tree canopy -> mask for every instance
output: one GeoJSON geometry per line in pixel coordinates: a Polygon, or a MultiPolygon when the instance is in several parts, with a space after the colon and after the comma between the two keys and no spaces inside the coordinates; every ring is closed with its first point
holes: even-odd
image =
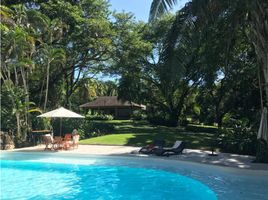
{"type": "Polygon", "coordinates": [[[1,115],[4,120],[1,129],[13,132],[18,141],[27,141],[36,115],[61,105],[78,111],[80,105],[99,96],[109,95],[147,105],[147,119],[153,123],[171,126],[184,125],[188,123],[203,123],[218,126],[220,132],[224,129],[224,135],[243,126],[239,131],[249,138],[257,132],[261,111],[268,107],[268,56],[267,2],[263,0],[236,0],[232,1],[222,0],[192,0],[174,14],[166,12],[176,4],[177,0],[154,0],[151,6],[149,23],[137,22],[131,13],[110,12],[108,0],[83,0],[79,1],[69,0],[24,0],[2,1],[0,13],[1,17],[1,115]],[[118,80],[106,81],[96,79],[100,75],[116,76],[118,80]]]}

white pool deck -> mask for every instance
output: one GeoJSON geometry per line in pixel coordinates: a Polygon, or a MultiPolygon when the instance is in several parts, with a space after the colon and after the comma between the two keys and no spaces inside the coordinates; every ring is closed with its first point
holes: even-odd
{"type": "MultiPolygon", "coordinates": [[[[171,156],[166,159],[169,159],[187,161],[200,163],[214,165],[238,168],[242,169],[263,170],[268,170],[268,164],[252,163],[254,156],[232,154],[226,153],[218,153],[218,156],[208,156],[212,152],[203,150],[189,149],[185,149],[181,155],[177,155],[171,156]]],[[[9,151],[20,152],[48,152],[62,154],[75,153],[79,154],[98,155],[112,155],[121,156],[119,155],[128,156],[145,156],[157,158],[164,158],[159,156],[139,154],[137,153],[140,147],[123,146],[101,145],[79,145],[79,148],[74,150],[50,151],[48,150],[44,151],[44,145],[38,145],[38,146],[16,149],[9,151]]]]}

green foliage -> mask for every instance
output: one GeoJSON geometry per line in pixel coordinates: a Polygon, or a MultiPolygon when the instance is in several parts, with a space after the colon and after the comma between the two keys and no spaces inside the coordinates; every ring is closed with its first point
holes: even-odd
{"type": "Polygon", "coordinates": [[[47,118],[37,118],[36,115],[34,116],[32,116],[32,121],[31,119],[32,125],[32,130],[51,130],[52,126],[51,125],[51,119],[47,118]]]}
{"type": "Polygon", "coordinates": [[[90,121],[85,122],[87,123],[82,124],[82,126],[77,130],[82,133],[80,134],[84,137],[81,138],[88,138],[95,137],[103,135],[110,134],[113,132],[114,132],[115,128],[113,124],[106,123],[95,121],[90,122],[90,121]]]}
{"type": "MultiPolygon", "coordinates": [[[[113,124],[105,123],[101,121],[94,121],[90,119],[86,118],[87,119],[62,119],[62,135],[66,134],[67,133],[72,133],[73,129],[77,129],[82,139],[87,138],[94,137],[111,133],[113,132],[115,128],[113,124]]],[[[60,119],[54,119],[52,123],[54,135],[60,135],[60,119]]]]}
{"type": "Polygon", "coordinates": [[[93,114],[95,115],[88,114],[87,116],[86,114],[86,119],[89,120],[113,120],[114,117],[112,115],[102,114],[93,114]]]}
{"type": "Polygon", "coordinates": [[[33,3],[29,1],[19,1],[6,3],[0,7],[1,21],[1,72],[0,76],[1,80],[1,98],[2,104],[1,108],[2,124],[2,128],[11,132],[15,135],[18,140],[23,141],[27,140],[31,129],[46,127],[46,123],[38,122],[35,118],[36,116],[28,112],[34,108],[29,102],[34,102],[36,107],[51,110],[60,105],[76,110],[80,104],[84,103],[100,95],[117,95],[117,85],[112,82],[103,83],[99,81],[89,81],[93,76],[99,73],[106,74],[115,60],[116,50],[122,49],[126,44],[132,47],[133,55],[139,52],[138,47],[146,45],[141,38],[139,32],[135,30],[136,24],[130,15],[114,13],[114,20],[111,20],[112,13],[109,10],[108,2],[103,0],[92,0],[70,1],[58,0],[56,1],[37,1],[33,3]],[[128,27],[132,27],[131,31],[128,27]]]}
{"type": "MultiPolygon", "coordinates": [[[[267,10],[268,6],[267,1],[263,0],[254,1],[248,0],[234,0],[236,1],[220,0],[211,1],[203,0],[194,0],[189,3],[181,10],[188,14],[191,18],[195,18],[196,23],[200,32],[204,44],[200,50],[200,60],[203,65],[207,66],[204,75],[205,91],[202,95],[200,104],[201,108],[200,121],[205,122],[211,122],[216,121],[221,128],[222,122],[226,114],[233,115],[237,118],[241,118],[248,117],[253,125],[256,119],[259,107],[259,102],[266,107],[268,106],[268,58],[268,49],[266,44],[268,44],[268,27],[263,24],[267,24],[268,14],[267,10]],[[260,87],[258,95],[257,85],[260,87]],[[257,78],[259,79],[257,84],[257,78]]],[[[155,19],[172,7],[177,1],[161,0],[154,0],[151,7],[150,18],[155,19]],[[166,5],[165,9],[154,5],[166,5]]],[[[247,133],[251,130],[238,130],[238,131],[247,133]]]]}
{"type": "MultiPolygon", "coordinates": [[[[127,59],[121,55],[119,58],[122,66],[129,66],[122,69],[120,67],[119,73],[122,77],[119,83],[119,96],[125,99],[137,102],[144,102],[150,105],[164,114],[161,118],[166,119],[168,125],[173,126],[177,126],[179,118],[183,111],[185,102],[187,102],[187,99],[197,86],[199,80],[198,73],[201,66],[197,67],[197,63],[196,54],[199,48],[198,35],[195,35],[195,28],[194,21],[188,18],[182,13],[174,18],[174,16],[168,16],[153,25],[147,25],[141,32],[144,36],[151,44],[152,48],[150,52],[146,52],[142,55],[128,56],[127,59]],[[173,33],[177,33],[180,40],[178,41],[177,36],[173,33]]],[[[157,118],[157,116],[152,116],[153,118],[157,118]]]]}
{"type": "Polygon", "coordinates": [[[251,155],[255,155],[256,153],[256,147],[257,141],[256,134],[256,130],[251,127],[249,127],[247,122],[246,121],[236,120],[231,128],[224,128],[219,130],[219,136],[218,136],[220,143],[219,141],[219,146],[226,152],[233,153],[251,155]]]}
{"type": "MultiPolygon", "coordinates": [[[[174,126],[184,124],[189,116],[194,121],[209,124],[217,123],[219,127],[228,127],[221,130],[223,140],[221,144],[224,149],[234,152],[250,153],[254,152],[253,142],[255,142],[254,128],[258,119],[260,97],[259,92],[264,94],[268,91],[267,66],[267,25],[267,3],[263,0],[256,1],[242,0],[231,1],[223,0],[208,1],[204,0],[194,0],[174,15],[167,15],[160,19],[160,15],[175,4],[176,0],[153,0],[149,24],[135,22],[132,15],[128,13],[110,13],[107,0],[78,0],[35,1],[25,1],[4,1],[4,6],[0,6],[1,24],[1,108],[1,129],[11,132],[15,135],[17,145],[26,144],[32,128],[49,128],[49,121],[44,120],[38,121],[33,111],[51,109],[61,105],[77,111],[80,105],[102,95],[118,95],[124,99],[152,106],[147,114],[150,123],[174,126]],[[114,74],[120,77],[119,83],[98,81],[91,78],[100,73],[103,75],[114,74]],[[264,82],[259,89],[259,81],[264,82]],[[246,123],[237,121],[246,119],[246,123]],[[260,75],[258,81],[257,74],[258,70],[260,75]]],[[[79,129],[84,138],[109,133],[113,128],[108,126],[84,121],[71,120],[64,123],[64,132],[71,132],[74,128],[79,129]]],[[[206,128],[187,126],[191,131],[213,131],[206,128]]],[[[135,113],[133,119],[145,119],[143,114],[135,113]]],[[[110,116],[95,116],[94,119],[111,119],[110,116]]],[[[59,133],[59,126],[55,125],[55,134],[59,133]]],[[[268,94],[265,98],[264,104],[268,103],[268,94]]]]}
{"type": "Polygon", "coordinates": [[[177,1],[178,0],[154,0],[151,5],[149,19],[150,23],[151,22],[155,20],[160,17],[164,13],[169,11],[169,9],[175,5],[176,5],[177,1]]]}
{"type": "Polygon", "coordinates": [[[135,110],[135,112],[134,110],[131,116],[131,119],[136,120],[146,120],[147,118],[147,116],[144,111],[139,110],[135,110]]]}
{"type": "Polygon", "coordinates": [[[266,141],[262,140],[258,140],[257,147],[257,151],[256,158],[254,162],[268,163],[268,146],[266,141]]]}
{"type": "Polygon", "coordinates": [[[154,115],[148,115],[147,119],[150,124],[155,125],[170,126],[172,126],[168,120],[164,115],[156,114],[152,114],[154,115]]]}
{"type": "Polygon", "coordinates": [[[83,78],[78,81],[77,85],[77,89],[73,94],[70,99],[72,103],[76,105],[80,105],[94,100],[95,99],[99,96],[117,96],[117,85],[115,82],[109,81],[103,82],[105,81],[100,81],[96,79],[92,78],[83,78]]]}
{"type": "Polygon", "coordinates": [[[215,134],[218,133],[218,127],[214,126],[197,125],[193,124],[188,124],[185,128],[185,130],[192,132],[198,132],[211,133],[215,134]]]}

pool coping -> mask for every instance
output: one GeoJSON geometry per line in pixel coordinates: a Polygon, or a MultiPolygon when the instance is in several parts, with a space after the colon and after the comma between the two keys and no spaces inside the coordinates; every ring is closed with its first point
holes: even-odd
{"type": "Polygon", "coordinates": [[[48,155],[54,157],[58,157],[56,156],[68,158],[72,157],[87,158],[98,157],[105,158],[125,158],[130,159],[134,158],[135,160],[140,159],[145,160],[149,159],[150,160],[159,162],[160,161],[179,163],[183,163],[188,164],[201,166],[210,169],[208,168],[218,169],[222,171],[235,172],[233,173],[240,174],[245,174],[263,175],[268,176],[268,164],[256,163],[252,163],[250,164],[260,166],[257,168],[242,168],[230,166],[221,165],[217,164],[213,164],[205,162],[198,162],[191,160],[184,160],[173,157],[166,157],[152,156],[148,156],[141,154],[112,154],[114,155],[105,154],[99,155],[101,154],[94,154],[71,152],[66,153],[62,152],[50,152],[46,151],[40,152],[33,152],[13,151],[1,151],[0,154],[5,153],[15,154],[36,155],[48,155]]]}

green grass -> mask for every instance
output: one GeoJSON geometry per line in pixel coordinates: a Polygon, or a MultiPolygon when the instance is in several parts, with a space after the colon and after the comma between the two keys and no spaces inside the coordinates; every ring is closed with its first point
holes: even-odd
{"type": "Polygon", "coordinates": [[[200,149],[210,149],[211,141],[213,137],[213,134],[207,133],[196,133],[185,131],[181,128],[177,128],[160,126],[154,126],[150,125],[146,122],[142,121],[122,120],[115,120],[111,121],[105,121],[102,123],[109,123],[115,125],[115,132],[108,135],[102,136],[81,140],[79,144],[93,144],[116,145],[141,146],[151,143],[155,138],[166,140],[167,146],[172,146],[176,140],[184,140],[187,144],[187,148],[200,149]]]}

